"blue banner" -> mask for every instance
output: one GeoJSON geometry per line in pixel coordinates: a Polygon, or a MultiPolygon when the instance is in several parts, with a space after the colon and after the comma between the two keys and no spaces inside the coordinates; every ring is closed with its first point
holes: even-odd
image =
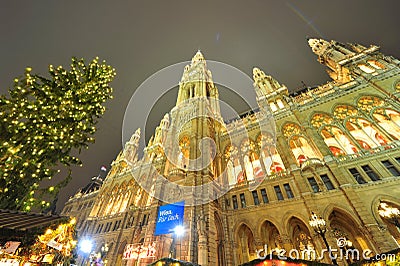
{"type": "Polygon", "coordinates": [[[158,235],[174,233],[174,230],[176,226],[183,225],[184,217],[184,201],[183,201],[175,203],[166,205],[164,205],[159,207],[157,219],[156,223],[155,234],[153,235],[158,235]]]}

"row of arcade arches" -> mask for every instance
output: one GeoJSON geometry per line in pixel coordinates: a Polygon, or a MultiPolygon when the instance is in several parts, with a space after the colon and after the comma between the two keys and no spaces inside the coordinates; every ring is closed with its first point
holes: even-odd
{"type": "MultiPolygon", "coordinates": [[[[324,244],[321,239],[308,224],[308,220],[296,215],[292,215],[287,219],[285,223],[280,223],[272,219],[263,219],[259,226],[255,226],[245,220],[238,223],[235,227],[235,249],[236,263],[242,264],[257,258],[257,252],[260,248],[264,249],[267,254],[283,249],[287,252],[294,249],[300,253],[305,250],[314,250],[316,255],[320,255],[320,251],[325,248],[324,244]]],[[[365,232],[360,225],[359,220],[347,211],[341,208],[333,207],[331,211],[325,217],[328,226],[328,230],[326,234],[328,241],[332,248],[365,250],[369,249],[374,252],[374,244],[371,236],[367,236],[365,232]],[[337,241],[341,239],[345,239],[349,245],[344,247],[336,247],[337,241]]],[[[379,216],[378,212],[378,208],[374,208],[374,213],[377,223],[382,225],[387,228],[395,241],[400,245],[400,231],[393,223],[379,216]]],[[[395,207],[399,209],[400,205],[387,202],[388,205],[395,207]]],[[[355,262],[350,257],[348,262],[355,262]]],[[[314,259],[305,257],[306,261],[314,259]]]]}
{"type": "Polygon", "coordinates": [[[327,113],[318,113],[313,115],[311,119],[311,125],[317,130],[332,153],[335,157],[352,154],[355,154],[363,150],[372,150],[381,147],[385,147],[394,141],[400,140],[400,113],[392,106],[388,104],[381,98],[374,96],[363,96],[357,101],[357,106],[347,105],[337,105],[331,114],[327,113]]]}
{"type": "Polygon", "coordinates": [[[276,148],[273,136],[272,135],[264,134],[260,134],[255,141],[246,139],[238,146],[231,144],[225,148],[224,155],[227,169],[227,177],[229,185],[233,185],[242,183],[246,180],[250,182],[259,179],[263,179],[266,175],[268,176],[280,174],[284,173],[286,169],[281,157],[276,148]]]}
{"type": "MultiPolygon", "coordinates": [[[[333,156],[338,157],[349,155],[357,155],[365,151],[373,152],[379,149],[389,149],[393,142],[400,140],[400,113],[395,106],[391,105],[378,96],[361,96],[355,105],[339,104],[333,108],[331,113],[325,112],[314,113],[310,118],[311,130],[317,133],[329,149],[333,156]]],[[[243,140],[240,145],[231,144],[225,148],[224,153],[226,162],[228,182],[231,186],[247,181],[251,181],[273,175],[285,173],[286,168],[281,156],[276,148],[275,140],[272,135],[264,134],[259,134],[255,140],[249,139],[243,140]]],[[[322,155],[319,149],[311,139],[313,134],[294,122],[288,122],[281,127],[282,134],[296,162],[300,166],[309,159],[322,159],[322,155]]]]}
{"type": "MultiPolygon", "coordinates": [[[[146,186],[146,190],[140,186],[133,180],[122,182],[121,184],[117,184],[110,188],[106,188],[100,192],[98,199],[95,204],[94,204],[90,214],[91,217],[102,217],[112,215],[123,212],[127,210],[129,206],[149,206],[152,202],[155,191],[154,182],[152,184],[150,181],[143,184],[146,186]]],[[[141,180],[146,180],[146,175],[141,176],[141,180]]]]}

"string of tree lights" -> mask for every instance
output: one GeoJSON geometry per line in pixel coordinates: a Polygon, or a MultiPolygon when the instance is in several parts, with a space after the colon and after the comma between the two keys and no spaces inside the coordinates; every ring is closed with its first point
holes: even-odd
{"type": "Polygon", "coordinates": [[[95,125],[106,109],[103,104],[112,97],[112,90],[110,84],[115,76],[115,69],[96,58],[87,64],[81,59],[73,58],[69,71],[61,66],[57,67],[49,66],[49,78],[32,73],[32,68],[26,68],[24,76],[19,79],[15,79],[13,87],[9,91],[10,96],[0,95],[0,102],[0,158],[0,209],[11,209],[29,211],[34,207],[44,209],[50,207],[50,200],[56,196],[61,188],[67,184],[71,178],[70,166],[75,165],[82,165],[80,159],[72,155],[84,148],[88,148],[88,144],[94,142],[95,125]],[[42,186],[41,180],[51,179],[59,170],[60,166],[65,166],[69,172],[58,184],[42,186]]]}

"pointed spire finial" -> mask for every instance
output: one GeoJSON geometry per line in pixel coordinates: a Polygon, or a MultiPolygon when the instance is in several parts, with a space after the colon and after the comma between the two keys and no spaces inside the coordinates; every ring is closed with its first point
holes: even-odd
{"type": "Polygon", "coordinates": [[[260,70],[258,67],[254,67],[253,70],[253,75],[254,85],[257,91],[257,87],[258,88],[263,91],[264,94],[268,94],[273,92],[283,87],[276,79],[269,75],[266,75],[264,71],[260,70]]]}
{"type": "Polygon", "coordinates": [[[139,127],[131,137],[130,142],[135,142],[139,140],[140,138],[141,133],[141,129],[139,127]]]}
{"type": "Polygon", "coordinates": [[[199,49],[192,59],[191,63],[192,62],[193,63],[201,61],[204,61],[205,60],[203,55],[199,49]]]}
{"type": "Polygon", "coordinates": [[[325,51],[330,45],[330,43],[325,40],[321,39],[313,38],[308,38],[307,40],[309,45],[312,49],[313,52],[318,55],[322,55],[325,51]]]}

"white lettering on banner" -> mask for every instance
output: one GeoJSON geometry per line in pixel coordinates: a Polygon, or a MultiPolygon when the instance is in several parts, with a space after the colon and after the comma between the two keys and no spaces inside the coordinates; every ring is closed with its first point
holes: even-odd
{"type": "Polygon", "coordinates": [[[159,224],[160,223],[167,221],[170,221],[179,220],[179,216],[178,214],[172,215],[171,216],[172,212],[171,211],[167,211],[170,213],[168,213],[169,215],[165,217],[164,216],[166,215],[161,216],[161,214],[158,220],[159,224]]]}
{"type": "Polygon", "coordinates": [[[160,211],[160,216],[171,215],[172,213],[172,211],[170,210],[162,210],[164,211],[160,211]]]}

